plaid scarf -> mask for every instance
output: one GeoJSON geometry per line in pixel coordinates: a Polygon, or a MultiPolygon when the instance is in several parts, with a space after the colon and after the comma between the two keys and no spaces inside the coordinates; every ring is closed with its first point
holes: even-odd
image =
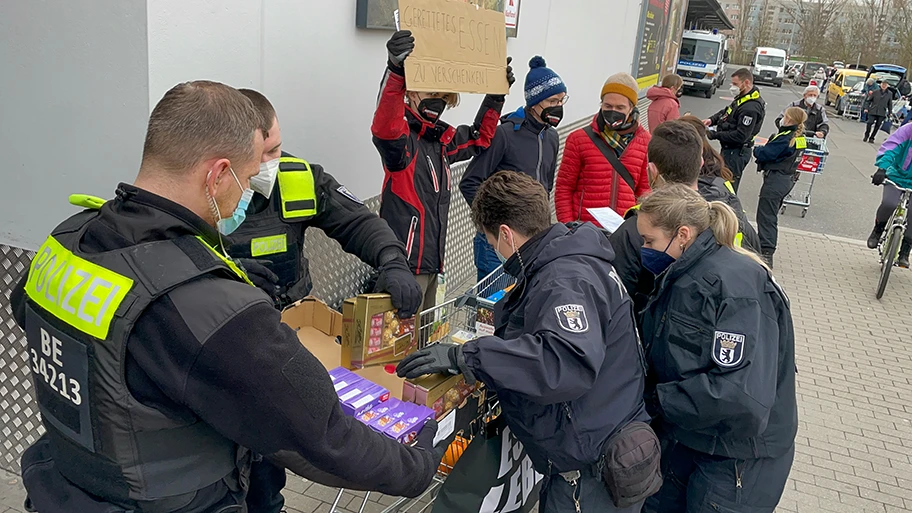
{"type": "Polygon", "coordinates": [[[631,131],[630,133],[623,134],[616,131],[609,130],[606,128],[600,135],[615,152],[619,156],[622,154],[635,135],[635,131],[631,131]]]}

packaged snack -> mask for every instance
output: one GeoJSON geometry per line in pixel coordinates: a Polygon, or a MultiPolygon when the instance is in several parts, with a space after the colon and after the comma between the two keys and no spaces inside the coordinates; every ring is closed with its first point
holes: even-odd
{"type": "Polygon", "coordinates": [[[475,391],[476,386],[470,386],[466,384],[462,375],[451,376],[442,374],[435,374],[408,381],[414,389],[414,403],[429,407],[434,410],[435,418],[440,419],[447,413],[456,408],[470,395],[475,391]]]}
{"type": "Polygon", "coordinates": [[[451,339],[454,343],[463,344],[476,338],[477,338],[476,334],[470,331],[464,330],[460,330],[451,336],[451,339]]]}
{"type": "Polygon", "coordinates": [[[340,399],[342,409],[345,414],[351,416],[357,416],[366,411],[390,398],[390,392],[382,386],[371,383],[365,380],[361,383],[367,384],[364,391],[359,394],[344,400],[340,399]]]}
{"type": "Polygon", "coordinates": [[[363,378],[340,366],[339,368],[334,369],[329,372],[334,388],[337,393],[341,390],[347,387],[355,384],[363,380],[363,378]]]}
{"type": "Polygon", "coordinates": [[[368,424],[373,430],[382,433],[384,433],[388,427],[406,415],[415,405],[411,403],[401,402],[395,407],[391,408],[385,413],[376,418],[371,420],[368,424]]]}
{"type": "Polygon", "coordinates": [[[347,300],[343,304],[342,365],[350,369],[361,369],[367,367],[399,362],[404,357],[417,349],[416,337],[414,337],[414,319],[400,320],[396,314],[388,294],[363,294],[347,300]]]}
{"type": "Polygon", "coordinates": [[[418,405],[411,405],[412,407],[406,414],[387,428],[384,434],[402,443],[411,443],[423,427],[426,422],[434,416],[434,412],[429,408],[418,405]]]}
{"type": "Polygon", "coordinates": [[[340,402],[348,401],[360,395],[366,391],[367,387],[369,387],[373,384],[362,379],[338,390],[337,393],[340,402]]]}
{"type": "Polygon", "coordinates": [[[364,412],[357,416],[358,420],[363,423],[368,424],[389,412],[401,406],[403,402],[391,396],[387,401],[383,402],[364,412]]]}
{"type": "Polygon", "coordinates": [[[489,336],[493,335],[495,330],[494,325],[494,312],[493,305],[486,307],[481,306],[482,301],[479,301],[479,304],[476,310],[476,316],[475,329],[477,336],[489,336]]]}

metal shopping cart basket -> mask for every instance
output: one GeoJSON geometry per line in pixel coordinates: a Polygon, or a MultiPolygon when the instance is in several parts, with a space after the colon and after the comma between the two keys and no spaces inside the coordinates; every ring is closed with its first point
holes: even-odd
{"type": "Polygon", "coordinates": [[[808,145],[798,161],[797,176],[795,184],[784,200],[779,213],[784,214],[788,205],[803,207],[801,217],[805,218],[811,204],[812,191],[816,177],[822,173],[829,153],[825,138],[806,138],[808,145]]]}
{"type": "MultiPolygon", "coordinates": [[[[515,279],[504,271],[501,266],[461,295],[420,313],[416,325],[419,349],[456,337],[460,341],[493,334],[494,328],[494,306],[515,284],[515,279]]],[[[466,414],[473,416],[467,428],[457,431],[455,441],[450,445],[430,486],[422,495],[414,499],[400,498],[384,509],[383,513],[401,512],[406,513],[429,511],[446,478],[473,438],[485,435],[488,424],[500,414],[499,401],[480,387],[473,392],[471,397],[464,398],[469,409],[466,414]],[[470,406],[476,404],[477,408],[470,406]]],[[[340,489],[328,513],[336,513],[344,491],[340,489]]],[[[358,513],[364,512],[370,494],[366,492],[358,513]]]]}

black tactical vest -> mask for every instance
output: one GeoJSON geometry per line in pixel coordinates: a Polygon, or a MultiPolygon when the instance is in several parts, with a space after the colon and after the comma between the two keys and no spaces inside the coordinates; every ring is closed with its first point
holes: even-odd
{"type": "Polygon", "coordinates": [[[136,501],[150,501],[143,510],[158,510],[155,505],[186,502],[181,497],[192,498],[196,491],[224,479],[235,484],[246,479],[250,459],[247,451],[219,434],[198,418],[173,418],[138,402],[127,388],[125,369],[126,344],[136,321],[154,300],[191,280],[210,273],[236,280],[247,280],[243,273],[199,238],[191,236],[142,244],[98,254],[83,254],[77,245],[97,213],[88,211],[73,216],[58,227],[37,252],[31,264],[26,285],[26,331],[28,357],[36,387],[36,396],[55,464],[64,477],[87,492],[116,504],[128,505],[136,501]]]}
{"type": "Polygon", "coordinates": [[[303,255],[304,233],[300,224],[313,218],[318,212],[317,196],[311,167],[306,161],[292,157],[281,157],[277,181],[267,206],[263,211],[253,214],[248,214],[244,222],[231,235],[232,244],[228,251],[233,258],[254,258],[262,262],[279,277],[280,295],[288,295],[286,303],[290,303],[302,298],[310,292],[311,286],[306,260],[303,255]]]}

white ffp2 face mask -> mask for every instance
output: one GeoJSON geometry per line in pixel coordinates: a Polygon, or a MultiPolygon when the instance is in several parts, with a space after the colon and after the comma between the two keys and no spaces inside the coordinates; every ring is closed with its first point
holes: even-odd
{"type": "Polygon", "coordinates": [[[741,95],[740,88],[735,86],[734,86],[730,86],[730,93],[736,98],[741,95]]]}
{"type": "Polygon", "coordinates": [[[259,193],[267,198],[271,196],[279,169],[280,159],[277,158],[260,164],[260,169],[258,174],[250,178],[250,186],[255,192],[259,193]]]}
{"type": "Polygon", "coordinates": [[[818,97],[816,96],[810,96],[806,98],[807,104],[812,106],[815,104],[816,104],[818,97]]]}

